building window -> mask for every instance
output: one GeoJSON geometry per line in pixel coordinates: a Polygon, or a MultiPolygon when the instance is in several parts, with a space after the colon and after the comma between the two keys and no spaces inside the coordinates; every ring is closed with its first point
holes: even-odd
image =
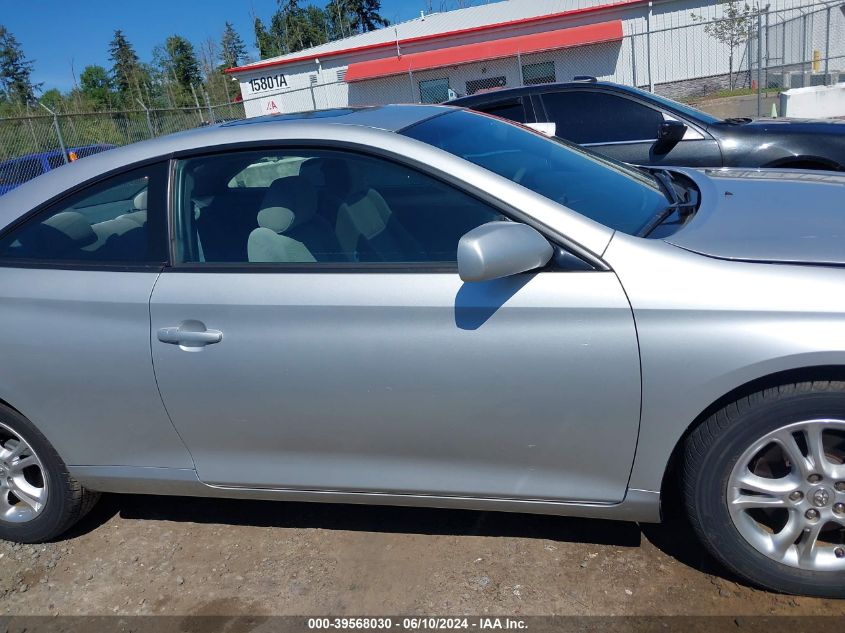
{"type": "Polygon", "coordinates": [[[498,89],[506,87],[507,83],[506,77],[502,76],[496,76],[475,80],[471,80],[466,82],[467,95],[471,95],[479,92],[498,89]]]}
{"type": "Polygon", "coordinates": [[[523,65],[522,69],[523,73],[523,83],[526,85],[536,85],[540,84],[553,83],[557,81],[556,76],[554,62],[550,61],[548,62],[542,62],[523,65]]]}
{"type": "Polygon", "coordinates": [[[345,80],[345,77],[347,72],[347,68],[342,68],[338,70],[337,71],[337,81],[341,82],[345,80]]]}
{"type": "Polygon", "coordinates": [[[421,103],[441,103],[449,99],[449,82],[448,78],[421,81],[419,82],[420,98],[421,103]]]}

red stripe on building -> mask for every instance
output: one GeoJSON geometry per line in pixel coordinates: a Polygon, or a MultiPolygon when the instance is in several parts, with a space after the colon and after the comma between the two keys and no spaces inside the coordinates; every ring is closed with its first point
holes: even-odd
{"type": "Polygon", "coordinates": [[[379,43],[313,54],[303,55],[282,60],[272,60],[234,68],[226,69],[224,73],[232,73],[252,71],[266,68],[283,66],[308,61],[389,48],[396,49],[397,45],[401,46],[475,33],[534,24],[619,8],[625,8],[631,5],[646,4],[648,0],[621,0],[616,2],[521,19],[484,25],[451,31],[415,37],[397,41],[393,40],[379,43]]]}
{"type": "Polygon", "coordinates": [[[521,54],[528,54],[612,41],[621,41],[623,37],[622,20],[612,21],[534,34],[494,40],[404,55],[349,64],[345,79],[347,83],[474,62],[511,57],[521,54]]]}

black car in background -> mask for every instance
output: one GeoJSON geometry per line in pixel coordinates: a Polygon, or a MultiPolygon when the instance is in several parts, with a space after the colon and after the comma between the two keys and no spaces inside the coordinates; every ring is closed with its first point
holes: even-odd
{"type": "Polygon", "coordinates": [[[469,108],[540,128],[561,138],[589,147],[597,152],[625,162],[642,165],[770,167],[845,170],[845,122],[774,119],[720,119],[691,107],[639,89],[591,79],[566,83],[538,85],[483,93],[452,100],[448,104],[469,108]]]}

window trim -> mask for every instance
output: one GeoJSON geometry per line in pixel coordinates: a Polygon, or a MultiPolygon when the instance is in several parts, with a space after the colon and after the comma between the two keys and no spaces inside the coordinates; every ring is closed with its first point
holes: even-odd
{"type": "Polygon", "coordinates": [[[550,233],[548,229],[534,221],[526,222],[530,216],[483,191],[433,169],[428,165],[378,147],[328,139],[310,140],[274,140],[258,142],[240,142],[199,150],[186,150],[174,153],[171,157],[167,200],[169,239],[168,263],[161,272],[243,273],[247,272],[261,274],[276,273],[325,274],[374,272],[379,273],[433,273],[458,274],[457,262],[349,262],[280,263],[218,262],[180,262],[177,258],[177,188],[176,175],[179,161],[231,153],[261,150],[296,151],[342,151],[388,161],[413,170],[442,183],[495,209],[510,220],[527,224],[539,232],[555,246],[560,247],[589,266],[591,270],[553,268],[552,264],[542,269],[557,272],[604,272],[612,269],[600,259],[584,256],[550,233]]]}
{"type": "MultiPolygon", "coordinates": [[[[139,169],[160,165],[165,179],[163,195],[169,196],[170,178],[167,169],[169,157],[165,155],[118,167],[81,182],[47,199],[19,217],[0,231],[0,239],[15,231],[48,209],[112,179],[139,169]]],[[[0,258],[0,268],[15,268],[119,272],[161,272],[169,263],[169,249],[165,243],[165,260],[160,262],[136,262],[118,261],[100,262],[85,260],[61,260],[0,258]]],[[[165,199],[165,230],[169,232],[169,202],[165,199]]],[[[169,235],[164,235],[165,239],[169,239],[169,235]]]]}

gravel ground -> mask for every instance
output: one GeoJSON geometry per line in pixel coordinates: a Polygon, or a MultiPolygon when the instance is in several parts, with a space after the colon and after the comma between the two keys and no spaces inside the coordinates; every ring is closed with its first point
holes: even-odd
{"type": "Polygon", "coordinates": [[[791,597],[755,590],[726,575],[677,525],[651,526],[567,518],[462,511],[131,496],[106,496],[89,516],[64,540],[34,547],[0,542],[0,615],[57,615],[167,614],[176,615],[408,615],[412,614],[617,615],[845,615],[845,602],[791,597]]]}

